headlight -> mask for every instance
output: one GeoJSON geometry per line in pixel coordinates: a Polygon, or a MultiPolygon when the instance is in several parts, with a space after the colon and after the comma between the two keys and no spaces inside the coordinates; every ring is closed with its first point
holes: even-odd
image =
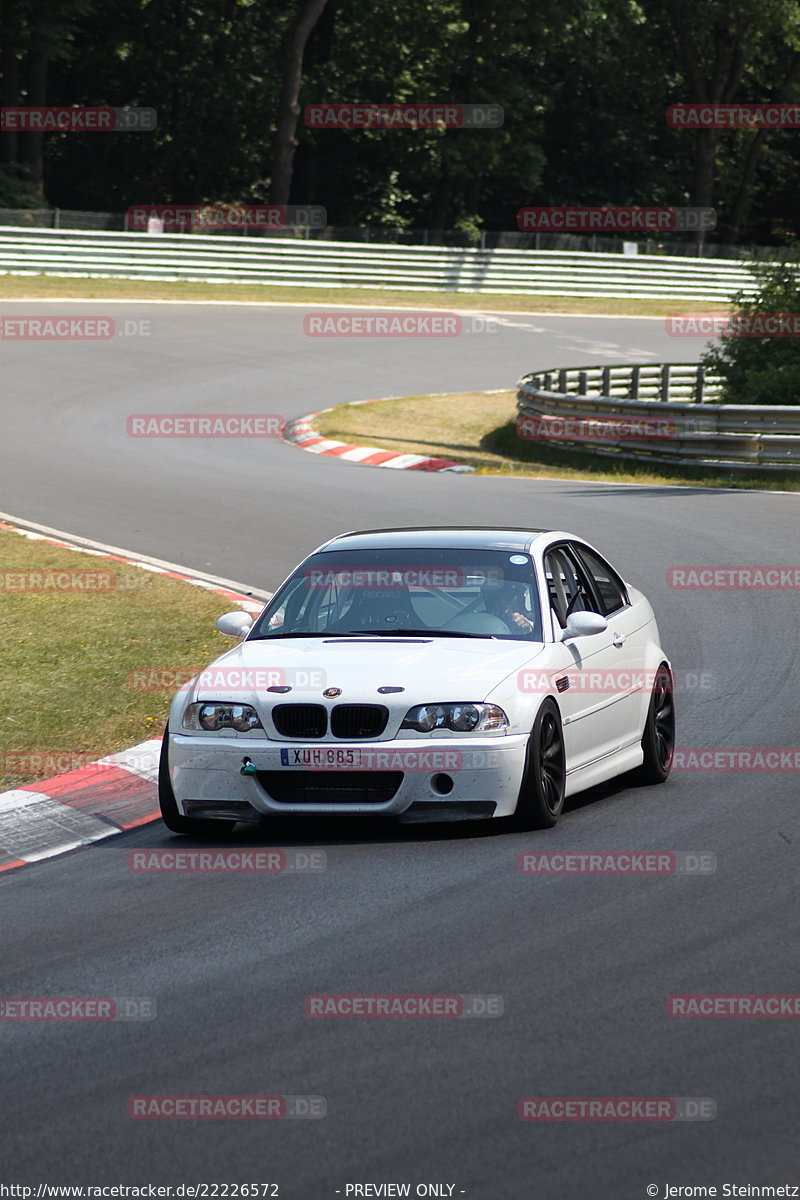
{"type": "Polygon", "coordinates": [[[446,724],[447,714],[444,706],[438,705],[423,705],[411,710],[404,720],[404,727],[409,724],[423,732],[429,732],[435,728],[441,727],[446,724]]]}
{"type": "Polygon", "coordinates": [[[445,727],[457,732],[484,732],[508,729],[509,724],[507,716],[499,706],[492,704],[477,704],[469,702],[419,705],[409,710],[404,719],[401,728],[408,728],[427,733],[437,728],[445,727]]]}
{"type": "Polygon", "coordinates": [[[478,726],[481,716],[481,710],[474,704],[454,705],[449,715],[449,724],[452,729],[459,731],[472,731],[478,726]]]}
{"type": "Polygon", "coordinates": [[[225,728],[232,728],[240,732],[246,732],[263,727],[254,708],[248,705],[219,702],[205,702],[190,704],[184,712],[182,723],[184,729],[213,732],[225,728]]]}

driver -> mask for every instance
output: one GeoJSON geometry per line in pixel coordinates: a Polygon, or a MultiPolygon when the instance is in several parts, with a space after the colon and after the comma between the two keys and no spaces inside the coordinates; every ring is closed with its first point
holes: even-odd
{"type": "Polygon", "coordinates": [[[501,619],[512,633],[519,631],[528,634],[534,629],[534,623],[523,613],[525,585],[506,582],[499,586],[490,582],[483,585],[482,594],[484,605],[487,611],[501,619]]]}

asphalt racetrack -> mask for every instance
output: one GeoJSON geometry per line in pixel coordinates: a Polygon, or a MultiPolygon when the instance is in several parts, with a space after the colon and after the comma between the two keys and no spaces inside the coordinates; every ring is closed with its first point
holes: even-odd
{"type": "MultiPolygon", "coordinates": [[[[787,772],[676,771],[666,786],[650,789],[609,787],[575,798],[555,831],[525,835],[477,824],[397,830],[362,824],[291,825],[244,833],[232,846],[323,848],[328,870],[312,875],[143,875],[128,870],[129,850],[177,844],[159,823],[52,862],[0,876],[0,993],[4,996],[154,997],[157,1019],[125,1022],[1,1022],[2,1177],[14,1184],[277,1183],[285,1200],[332,1199],[354,1184],[446,1185],[440,1194],[481,1200],[646,1197],[648,1185],[751,1185],[793,1185],[798,1180],[797,1025],[790,1019],[676,1019],[666,1014],[669,994],[788,994],[796,987],[798,774],[787,772]],[[132,1094],[266,1094],[325,1096],[328,1116],[317,1120],[133,1120],[126,1111],[132,1094]],[[718,869],[706,875],[527,877],[516,869],[521,850],[709,851],[718,869]],[[317,993],[501,995],[504,1015],[490,1019],[310,1019],[303,1001],[317,993]],[[524,1097],[712,1097],[716,1119],[684,1122],[524,1122],[516,1114],[524,1097]]],[[[0,314],[110,313],[119,321],[151,321],[150,333],[95,343],[3,342],[0,509],[26,519],[263,588],[274,588],[301,557],[337,531],[387,525],[488,524],[565,528],[592,540],[653,603],[678,680],[679,747],[797,746],[798,654],[796,591],[678,591],[666,583],[670,566],[798,564],[798,496],[744,492],[648,488],[381,470],[323,459],[274,440],[134,440],[125,435],[126,416],[142,412],[300,414],[342,401],[389,395],[511,387],[521,373],[539,367],[694,359],[703,344],[667,337],[659,320],[506,315],[498,332],[439,339],[306,338],[300,307],[2,303],[0,314]]]]}

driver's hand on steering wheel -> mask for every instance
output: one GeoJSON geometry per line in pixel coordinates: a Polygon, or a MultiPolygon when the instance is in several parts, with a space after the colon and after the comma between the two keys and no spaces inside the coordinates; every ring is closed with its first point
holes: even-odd
{"type": "Polygon", "coordinates": [[[520,612],[508,610],[503,615],[506,621],[512,623],[525,632],[530,632],[534,627],[532,622],[520,612]]]}

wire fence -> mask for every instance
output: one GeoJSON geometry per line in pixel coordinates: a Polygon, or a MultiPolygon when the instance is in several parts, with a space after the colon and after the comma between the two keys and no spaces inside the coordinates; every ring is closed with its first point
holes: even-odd
{"type": "MultiPolygon", "coordinates": [[[[732,245],[706,241],[701,244],[665,237],[657,239],[632,235],[622,237],[560,233],[522,232],[513,230],[483,231],[477,236],[458,230],[405,229],[376,226],[326,226],[317,228],[302,226],[274,230],[194,228],[188,231],[195,235],[256,237],[444,247],[448,248],[542,250],[674,256],[763,261],[781,260],[789,256],[789,249],[780,246],[732,245]]],[[[129,227],[126,213],[91,212],[56,208],[24,209],[0,208],[0,225],[32,229],[75,230],[106,232],[125,232],[129,227]]]]}

